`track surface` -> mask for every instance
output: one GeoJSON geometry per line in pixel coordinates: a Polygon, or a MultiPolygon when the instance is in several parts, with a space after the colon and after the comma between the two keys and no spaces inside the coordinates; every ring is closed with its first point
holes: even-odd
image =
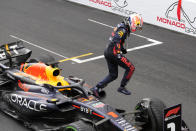
{"type": "MultiPolygon", "coordinates": [[[[94,9],[60,0],[0,0],[0,43],[2,44],[16,40],[9,35],[16,36],[37,45],[49,50],[65,56],[64,58],[46,51],[37,47],[27,44],[25,46],[33,50],[33,57],[37,57],[42,54],[51,54],[57,59],[63,59],[67,57],[77,56],[91,52],[95,54],[91,56],[85,57],[80,59],[85,59],[102,55],[105,47],[108,42],[108,38],[112,30],[111,28],[88,20],[91,19],[112,26],[114,26],[121,21],[121,17],[94,9]]],[[[132,91],[132,96],[124,96],[116,91],[118,87],[124,71],[119,68],[119,78],[113,82],[106,88],[107,96],[104,101],[117,108],[123,108],[127,110],[132,110],[137,101],[144,97],[154,97],[162,99],[168,106],[170,106],[181,103],[183,107],[183,117],[192,130],[192,131],[196,130],[195,120],[196,116],[195,110],[196,106],[196,52],[196,38],[181,34],[150,25],[145,24],[142,32],[137,32],[137,34],[162,42],[162,44],[146,48],[130,51],[126,56],[134,63],[136,70],[133,77],[127,87],[132,91]]],[[[94,85],[100,80],[107,75],[107,69],[105,60],[102,58],[96,60],[78,64],[77,62],[71,61],[66,62],[61,65],[64,70],[63,75],[65,76],[74,75],[85,79],[89,84],[94,85]]],[[[1,113],[0,116],[0,126],[2,131],[27,131],[24,127],[15,121],[1,113]]],[[[132,48],[152,43],[147,39],[135,35],[131,35],[130,40],[126,43],[129,43],[129,48],[132,48]]]]}

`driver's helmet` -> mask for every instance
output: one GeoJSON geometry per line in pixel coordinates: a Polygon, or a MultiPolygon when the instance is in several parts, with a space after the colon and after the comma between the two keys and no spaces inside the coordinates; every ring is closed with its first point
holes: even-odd
{"type": "Polygon", "coordinates": [[[125,19],[125,23],[128,25],[132,33],[133,32],[137,30],[141,30],[143,25],[143,18],[141,17],[142,16],[136,13],[135,13],[131,15],[125,19]]]}

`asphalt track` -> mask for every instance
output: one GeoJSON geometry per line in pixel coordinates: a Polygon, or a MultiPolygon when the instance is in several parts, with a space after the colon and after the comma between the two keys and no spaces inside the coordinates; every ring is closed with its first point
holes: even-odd
{"type": "MultiPolygon", "coordinates": [[[[105,46],[108,42],[108,38],[112,30],[112,26],[114,26],[121,21],[121,17],[94,9],[61,0],[0,0],[0,43],[2,44],[14,41],[16,37],[27,41],[28,43],[24,45],[33,51],[32,57],[37,57],[43,54],[48,54],[52,55],[59,60],[92,52],[93,55],[84,57],[74,61],[68,61],[61,64],[61,66],[64,70],[62,74],[66,76],[72,75],[83,78],[91,85],[95,85],[100,80],[107,75],[107,68],[105,60],[102,57],[105,46]],[[96,57],[101,56],[99,59],[95,59],[88,61],[83,61],[87,59],[96,57]]],[[[196,38],[164,29],[151,25],[145,24],[142,32],[137,32],[136,35],[132,35],[128,41],[130,50],[126,56],[134,63],[136,70],[130,82],[127,87],[132,91],[132,96],[124,96],[116,91],[118,87],[124,71],[119,68],[119,78],[113,82],[106,88],[107,96],[104,101],[114,107],[121,108],[128,110],[132,110],[137,102],[142,98],[147,97],[153,97],[161,99],[169,106],[175,105],[181,103],[183,107],[183,118],[192,130],[192,131],[196,130],[195,120],[196,116],[195,110],[196,106],[196,53],[196,38]],[[151,47],[147,45],[152,44],[151,47]]],[[[27,131],[22,125],[1,113],[0,116],[0,131],[27,131]]]]}

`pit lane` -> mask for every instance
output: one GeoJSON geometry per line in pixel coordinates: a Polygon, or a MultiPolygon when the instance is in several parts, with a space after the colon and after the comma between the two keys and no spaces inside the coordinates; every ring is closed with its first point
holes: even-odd
{"type": "MultiPolygon", "coordinates": [[[[112,30],[113,29],[87,20],[90,19],[103,23],[112,27],[121,21],[121,17],[115,15],[90,8],[65,1],[57,0],[0,0],[0,43],[3,44],[17,40],[9,35],[12,35],[59,54],[67,58],[91,52],[94,55],[78,59],[81,61],[103,55],[104,48],[108,42],[108,38],[112,30]]],[[[146,97],[154,97],[162,99],[168,106],[175,105],[182,102],[183,110],[183,118],[193,131],[196,130],[195,119],[196,115],[195,111],[196,103],[196,70],[195,68],[196,64],[195,58],[196,47],[195,38],[167,30],[151,25],[145,24],[142,32],[136,32],[136,34],[161,42],[162,44],[138,50],[130,51],[126,56],[134,63],[136,70],[133,77],[127,87],[132,91],[132,96],[125,96],[116,92],[123,74],[123,70],[119,68],[119,78],[113,82],[106,88],[107,96],[104,101],[114,107],[121,108],[131,111],[139,99],[146,97]]],[[[96,60],[80,63],[69,61],[61,64],[61,67],[65,70],[61,73],[65,76],[74,75],[85,79],[90,85],[94,85],[100,80],[107,75],[107,68],[105,59],[101,58],[96,60]]],[[[22,131],[28,130],[17,122],[2,114],[0,114],[0,121],[1,130],[8,131],[22,131]]],[[[133,35],[128,39],[129,49],[146,45],[151,43],[146,39],[133,35]]],[[[42,54],[51,54],[58,60],[65,59],[60,56],[56,55],[37,47],[30,45],[26,43],[25,46],[33,51],[32,57],[38,57],[42,54]]]]}

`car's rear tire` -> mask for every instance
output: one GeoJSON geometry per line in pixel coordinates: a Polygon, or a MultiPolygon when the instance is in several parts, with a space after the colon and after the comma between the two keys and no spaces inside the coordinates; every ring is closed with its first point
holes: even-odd
{"type": "Polygon", "coordinates": [[[58,64],[56,60],[53,56],[46,54],[41,55],[39,58],[30,59],[29,62],[30,63],[34,63],[41,62],[47,64],[45,65],[50,65],[51,63],[54,67],[58,67],[58,64]]]}
{"type": "Polygon", "coordinates": [[[86,123],[80,120],[75,122],[74,122],[70,124],[69,124],[62,129],[61,131],[95,131],[95,130],[91,124],[90,123],[86,123]]]}
{"type": "Polygon", "coordinates": [[[142,127],[144,128],[151,131],[163,131],[163,116],[164,110],[166,107],[165,105],[161,100],[153,98],[153,99],[147,98],[143,99],[141,102],[140,101],[136,107],[136,110],[140,110],[142,112],[137,114],[136,113],[136,118],[139,118],[135,120],[137,121],[139,120],[144,120],[146,121],[141,121],[147,123],[142,127]]]}
{"type": "Polygon", "coordinates": [[[48,55],[44,54],[41,56],[40,55],[39,61],[40,61],[47,64],[50,63],[55,62],[55,58],[53,56],[46,54],[48,55]]]}

